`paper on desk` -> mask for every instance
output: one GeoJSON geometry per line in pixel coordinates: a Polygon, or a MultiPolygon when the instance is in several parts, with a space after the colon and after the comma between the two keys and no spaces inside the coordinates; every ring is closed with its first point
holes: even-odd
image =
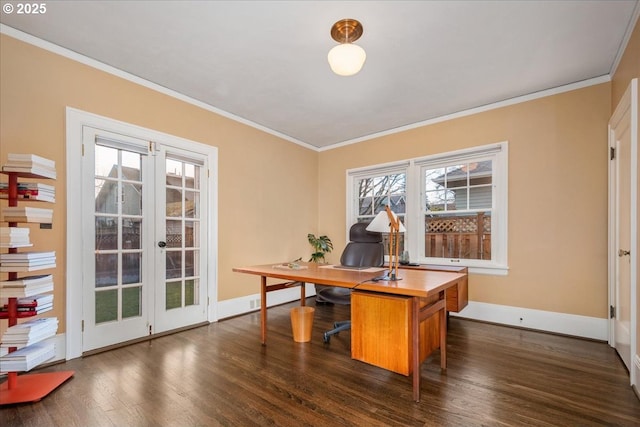
{"type": "Polygon", "coordinates": [[[336,265],[323,265],[325,266],[320,266],[317,268],[330,268],[343,270],[347,270],[365,272],[380,272],[386,270],[386,268],[382,267],[372,267],[360,268],[344,266],[336,265]]]}

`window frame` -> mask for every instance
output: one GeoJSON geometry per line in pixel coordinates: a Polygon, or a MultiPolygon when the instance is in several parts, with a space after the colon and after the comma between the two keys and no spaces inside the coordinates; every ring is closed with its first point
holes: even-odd
{"type": "Polygon", "coordinates": [[[355,186],[359,179],[404,172],[406,176],[406,211],[405,215],[407,231],[404,236],[404,250],[409,252],[412,263],[466,266],[471,273],[506,275],[508,271],[507,253],[508,233],[508,141],[496,143],[400,161],[346,170],[347,220],[346,234],[351,224],[356,222],[359,215],[358,196],[355,186]],[[491,248],[492,260],[425,257],[424,252],[425,236],[425,224],[423,208],[426,204],[426,197],[423,179],[423,169],[463,162],[489,160],[493,161],[492,168],[491,248]]]}

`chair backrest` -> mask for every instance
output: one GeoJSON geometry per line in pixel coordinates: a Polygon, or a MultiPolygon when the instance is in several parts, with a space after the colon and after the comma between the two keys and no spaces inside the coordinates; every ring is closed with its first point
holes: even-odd
{"type": "Polygon", "coordinates": [[[353,267],[378,267],[384,265],[384,246],[382,242],[382,234],[377,232],[372,232],[365,230],[369,223],[356,223],[350,227],[349,237],[350,241],[346,246],[341,256],[340,261],[341,265],[353,267]]]}

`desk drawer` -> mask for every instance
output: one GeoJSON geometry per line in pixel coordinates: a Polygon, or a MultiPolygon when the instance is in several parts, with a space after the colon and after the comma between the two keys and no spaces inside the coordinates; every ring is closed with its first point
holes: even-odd
{"type": "MultiPolygon", "coordinates": [[[[411,359],[412,344],[411,335],[411,297],[360,291],[353,291],[351,295],[351,344],[352,358],[367,363],[405,375],[412,374],[411,359]]],[[[439,348],[439,316],[433,316],[420,324],[420,363],[430,355],[433,350],[439,348]]],[[[424,299],[421,303],[421,307],[432,301],[424,299]]]]}

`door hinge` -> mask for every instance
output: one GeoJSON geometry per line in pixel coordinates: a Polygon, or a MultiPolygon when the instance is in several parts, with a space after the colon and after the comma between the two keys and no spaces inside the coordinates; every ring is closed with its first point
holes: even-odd
{"type": "Polygon", "coordinates": [[[616,311],[614,306],[611,305],[610,308],[610,317],[611,319],[615,318],[615,311],[616,311]]]}
{"type": "Polygon", "coordinates": [[[610,147],[610,160],[614,160],[615,158],[615,149],[614,147],[610,147]]]}
{"type": "Polygon", "coordinates": [[[81,323],[81,332],[84,332],[84,320],[82,320],[81,323]]]}
{"type": "Polygon", "coordinates": [[[152,325],[149,325],[149,335],[152,335],[152,325]]]}

